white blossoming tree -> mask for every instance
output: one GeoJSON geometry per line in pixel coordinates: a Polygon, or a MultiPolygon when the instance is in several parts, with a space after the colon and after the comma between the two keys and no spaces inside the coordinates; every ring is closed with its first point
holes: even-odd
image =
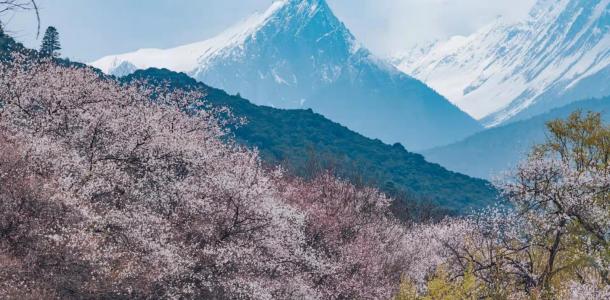
{"type": "Polygon", "coordinates": [[[504,180],[498,182],[498,187],[511,207],[489,209],[464,221],[469,225],[460,230],[465,234],[455,238],[436,231],[435,235],[449,253],[439,263],[451,276],[433,280],[425,293],[454,296],[451,290],[461,292],[469,278],[477,278],[466,289],[472,297],[528,299],[604,299],[609,297],[610,273],[610,128],[603,125],[599,114],[592,113],[584,117],[579,113],[575,113],[566,120],[557,120],[548,124],[550,134],[548,142],[536,148],[532,155],[504,180]]]}
{"type": "Polygon", "coordinates": [[[374,189],[359,188],[324,173],[311,181],[288,177],[282,171],[263,168],[256,152],[239,146],[232,142],[225,129],[226,122],[236,122],[223,108],[211,108],[200,101],[202,94],[148,88],[146,84],[122,85],[87,68],[66,66],[50,60],[36,60],[18,55],[0,66],[0,243],[0,293],[16,298],[157,298],[316,299],[389,298],[397,288],[400,275],[410,257],[404,255],[405,231],[388,212],[389,199],[374,189]]]}

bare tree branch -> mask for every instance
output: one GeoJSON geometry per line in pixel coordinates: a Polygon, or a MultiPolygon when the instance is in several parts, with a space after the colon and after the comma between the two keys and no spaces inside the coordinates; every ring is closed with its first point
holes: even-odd
{"type": "Polygon", "coordinates": [[[21,10],[32,10],[35,12],[37,21],[37,32],[36,37],[38,38],[40,34],[40,26],[41,28],[40,16],[38,6],[35,0],[0,0],[0,15],[10,12],[13,12],[21,10]]]}

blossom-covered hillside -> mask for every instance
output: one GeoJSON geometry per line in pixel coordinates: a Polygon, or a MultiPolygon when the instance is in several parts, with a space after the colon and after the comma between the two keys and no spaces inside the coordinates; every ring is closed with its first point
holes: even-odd
{"type": "Polygon", "coordinates": [[[358,188],[328,175],[322,175],[311,183],[286,177],[281,170],[265,170],[256,153],[220,139],[227,133],[213,116],[217,111],[193,110],[200,96],[177,92],[169,94],[141,86],[122,86],[85,68],[63,67],[49,61],[33,62],[21,57],[0,67],[1,98],[3,102],[0,123],[1,142],[0,177],[0,265],[0,291],[9,297],[60,298],[82,297],[181,298],[336,298],[358,295],[369,298],[388,298],[400,276],[396,270],[405,264],[398,242],[404,230],[387,214],[389,200],[375,189],[358,188]]]}
{"type": "MultiPolygon", "coordinates": [[[[231,128],[237,142],[250,147],[257,147],[265,164],[281,165],[291,173],[306,177],[316,169],[331,169],[337,174],[356,183],[364,183],[376,186],[386,193],[404,196],[393,208],[397,209],[403,205],[412,206],[418,202],[429,208],[435,206],[445,212],[467,213],[494,203],[498,193],[489,182],[449,171],[442,166],[427,162],[421,155],[408,151],[401,144],[388,145],[378,140],[369,139],[309,110],[285,110],[256,105],[239,96],[233,95],[198,82],[183,73],[178,73],[163,69],[148,69],[139,71],[120,80],[127,82],[145,80],[150,84],[198,92],[204,95],[208,104],[230,108],[236,117],[245,119],[245,123],[231,128]]],[[[418,214],[417,209],[410,209],[406,212],[397,212],[400,218],[406,217],[402,214],[418,214]]]]}
{"type": "Polygon", "coordinates": [[[48,59],[18,55],[0,64],[0,210],[0,294],[9,299],[104,299],[113,298],[148,299],[353,299],[506,298],[601,299],[610,297],[609,252],[610,213],[607,194],[610,184],[607,141],[610,129],[602,126],[598,115],[576,116],[549,124],[553,138],[498,187],[516,210],[491,209],[469,218],[451,218],[431,224],[396,221],[387,208],[392,200],[374,188],[358,187],[324,172],[309,180],[288,176],[280,169],[264,169],[256,152],[234,144],[226,134],[228,122],[238,122],[227,109],[207,107],[199,101],[202,95],[193,91],[169,91],[142,83],[123,85],[81,66],[71,66],[48,59]]]}

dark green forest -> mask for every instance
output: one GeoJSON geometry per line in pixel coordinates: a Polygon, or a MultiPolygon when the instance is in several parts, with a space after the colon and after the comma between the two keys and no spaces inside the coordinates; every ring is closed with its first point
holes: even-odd
{"type": "Polygon", "coordinates": [[[281,164],[299,176],[307,176],[318,169],[332,169],[339,175],[364,184],[377,186],[387,193],[412,202],[422,202],[439,205],[441,209],[461,212],[465,212],[473,208],[480,208],[493,202],[496,197],[495,191],[487,181],[470,177],[447,170],[439,165],[426,162],[423,156],[407,151],[401,144],[387,145],[380,141],[367,138],[310,110],[287,110],[255,105],[237,95],[230,95],[223,91],[196,81],[185,74],[173,72],[165,69],[150,69],[139,71],[123,79],[125,82],[140,80],[186,90],[197,90],[205,94],[205,101],[216,106],[226,106],[238,117],[245,117],[248,123],[233,130],[236,140],[246,145],[258,148],[263,159],[270,164],[281,164]]]}

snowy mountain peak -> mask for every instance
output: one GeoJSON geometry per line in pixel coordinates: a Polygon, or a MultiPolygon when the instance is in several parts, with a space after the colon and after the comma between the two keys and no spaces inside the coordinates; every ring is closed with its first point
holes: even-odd
{"type": "Polygon", "coordinates": [[[116,55],[107,56],[100,59],[89,64],[101,70],[105,73],[115,75],[127,75],[125,74],[116,74],[115,70],[122,64],[126,62],[138,69],[144,69],[153,67],[164,68],[181,72],[190,72],[199,65],[225,48],[238,46],[244,43],[247,39],[252,37],[256,32],[272,19],[279,10],[292,4],[293,0],[283,0],[281,1],[275,1],[264,13],[256,13],[224,31],[215,37],[204,41],[190,44],[170,49],[140,49],[134,52],[116,55]]]}
{"type": "Polygon", "coordinates": [[[309,108],[364,135],[392,143],[399,142],[410,149],[422,149],[453,142],[482,128],[477,122],[425,85],[372,55],[367,49],[359,44],[349,30],[334,14],[325,0],[283,0],[274,2],[265,13],[257,14],[211,39],[201,42],[165,50],[155,49],[143,49],[130,53],[105,57],[91,64],[107,73],[123,75],[136,69],[155,67],[184,72],[195,79],[233,94],[238,93],[257,104],[283,108],[309,108]]]}
{"type": "Polygon", "coordinates": [[[345,41],[351,45],[352,52],[361,49],[359,45],[346,27],[335,16],[325,0],[276,0],[264,13],[256,13],[212,38],[207,40],[170,49],[140,49],[134,52],[124,54],[107,56],[89,64],[108,74],[123,76],[125,68],[117,69],[126,62],[133,70],[153,67],[164,68],[187,73],[195,71],[198,67],[205,65],[216,57],[226,55],[227,49],[234,48],[243,48],[245,42],[256,40],[258,35],[284,33],[292,34],[296,36],[306,34],[307,27],[315,26],[315,30],[311,30],[314,34],[313,38],[321,40],[335,34],[340,34],[345,41]]]}
{"type": "MultiPolygon", "coordinates": [[[[337,18],[324,0],[285,0],[273,3],[277,6],[260,26],[237,47],[227,47],[213,55],[200,59],[198,65],[189,74],[198,80],[235,92],[253,91],[245,94],[251,99],[262,104],[285,108],[298,108],[307,107],[307,97],[302,97],[309,91],[332,83],[339,79],[346,64],[357,57],[369,59],[370,53],[360,45],[342,22],[337,18]],[[218,69],[227,70],[233,68],[230,83],[225,76],[218,76],[218,69]],[[233,87],[242,84],[241,88],[233,87]]],[[[379,65],[379,61],[370,61],[379,65]]]]}
{"type": "Polygon", "coordinates": [[[318,9],[328,9],[328,6],[324,0],[283,0],[286,2],[286,6],[290,9],[295,9],[300,12],[304,12],[312,15],[316,13],[318,9]]]}
{"type": "Polygon", "coordinates": [[[273,12],[269,22],[265,24],[265,28],[259,28],[267,32],[282,33],[293,35],[297,38],[301,39],[306,38],[318,41],[333,36],[337,36],[345,40],[350,43],[355,43],[355,39],[345,26],[334,14],[328,5],[325,0],[283,0],[281,7],[273,12]]]}
{"type": "Polygon", "coordinates": [[[427,83],[461,108],[490,126],[544,112],[551,108],[588,97],[604,96],[605,85],[590,86],[595,82],[602,82],[606,73],[610,73],[610,0],[539,0],[533,7],[528,16],[520,22],[508,24],[501,21],[497,21],[458,42],[451,40],[438,43],[418,58],[397,57],[393,62],[403,71],[427,83]]]}

